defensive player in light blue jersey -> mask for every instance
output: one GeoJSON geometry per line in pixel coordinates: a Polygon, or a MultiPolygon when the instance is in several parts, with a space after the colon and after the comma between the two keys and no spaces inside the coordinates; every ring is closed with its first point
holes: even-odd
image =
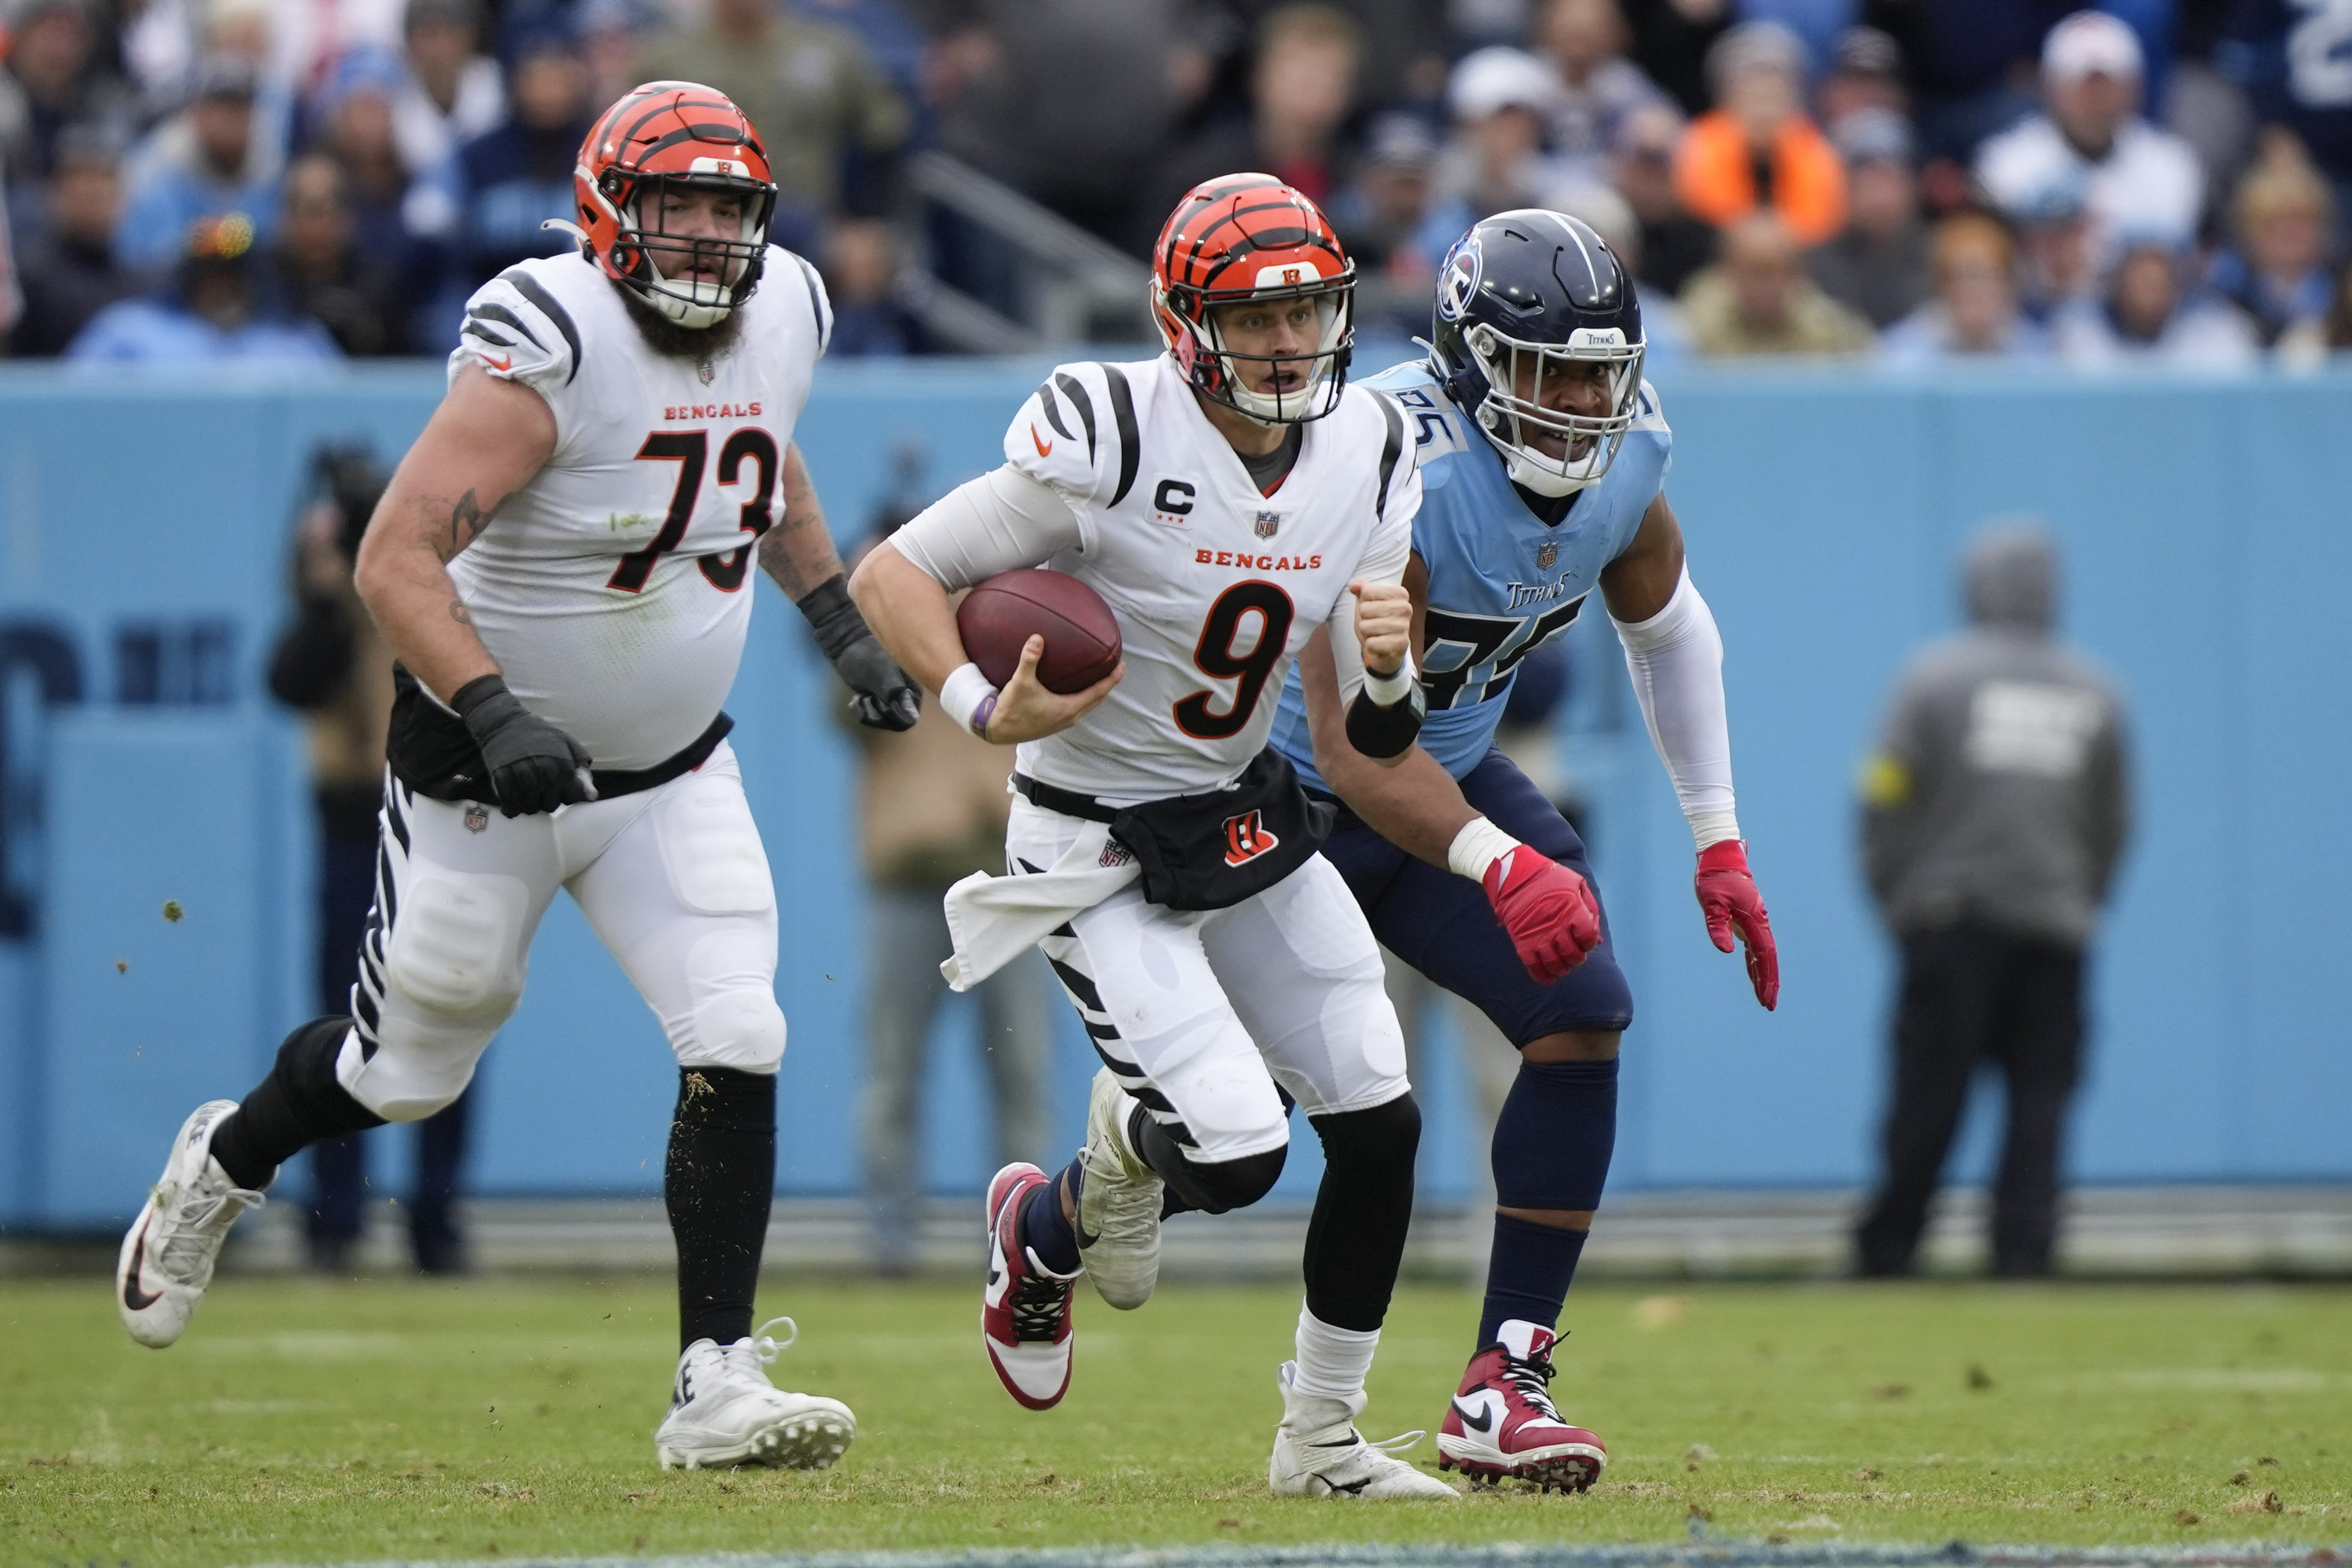
{"type": "Polygon", "coordinates": [[[1416,747],[1399,767],[1366,763],[1347,743],[1337,703],[1306,704],[1303,683],[1330,680],[1328,656],[1311,644],[1286,688],[1273,737],[1308,784],[1340,802],[1339,822],[1326,845],[1384,945],[1432,980],[1478,1006],[1521,1052],[1521,1068],[1496,1124],[1492,1153],[1498,1204],[1486,1300],[1474,1356],[1440,1429],[1441,1463],[1486,1480],[1511,1478],[1582,1490],[1606,1463],[1601,1439],[1563,1419],[1547,1396],[1557,1320],[1601,1193],[1614,1142],[1619,1040],[1633,1014],[1577,832],[1492,743],[1519,661],[1573,622],[1596,585],[1622,642],[1641,706],[1697,841],[1697,895],[1714,944],[1727,953],[1740,937],[1758,1001],[1769,1009],[1778,996],[1777,954],[1735,817],[1718,632],[1685,566],[1681,530],[1663,492],[1672,441],[1656,393],[1641,377],[1643,340],[1633,280],[1600,237],[1578,219],[1522,210],[1484,220],[1455,246],[1439,277],[1431,357],[1372,379],[1414,425],[1423,494],[1408,573],[1427,711],[1416,747]]]}

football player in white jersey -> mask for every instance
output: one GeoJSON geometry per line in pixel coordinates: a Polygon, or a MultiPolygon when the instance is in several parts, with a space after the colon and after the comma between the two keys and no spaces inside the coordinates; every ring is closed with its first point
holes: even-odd
{"type": "Polygon", "coordinates": [[[1280,1175],[1294,1102],[1318,1133],[1328,1163],[1306,1248],[1305,1294],[1268,1479],[1278,1493],[1451,1500],[1455,1494],[1354,1428],[1408,1227],[1419,1124],[1377,946],[1345,886],[1315,851],[1329,823],[1266,737],[1292,655],[1328,628],[1352,742],[1368,756],[1402,758],[1421,722],[1402,578],[1420,494],[1410,436],[1394,404],[1346,384],[1354,271],[1315,205],[1269,175],[1238,173],[1196,186],[1167,221],[1155,258],[1154,308],[1170,352],[1140,364],[1068,364],[1053,372],[1011,423],[1004,465],[945,497],[861,563],[851,590],[885,645],[976,734],[1017,747],[1006,877],[971,877],[949,894],[952,982],[964,988],[1035,941],[1059,975],[1101,1057],[1084,1151],[1055,1177],[1015,1163],[990,1184],[983,1343],[1007,1392],[1031,1409],[1058,1403],[1072,1375],[1071,1294],[1082,1271],[1114,1307],[1134,1308],[1152,1292],[1162,1212],[1227,1210],[1257,1201],[1280,1175]],[[1037,682],[1038,637],[1000,691],[966,655],[949,595],[1005,570],[1041,564],[1070,573],[1103,595],[1122,633],[1124,664],[1089,690],[1056,696],[1037,682]]]}
{"type": "Polygon", "coordinates": [[[357,584],[400,660],[375,895],[347,1016],[313,1020],[287,1039],[268,1076],[242,1102],[211,1101],[191,1115],[121,1253],[117,1304],[133,1338],[160,1348],[186,1328],[232,1223],[301,1146],[362,1127],[428,1116],[463,1091],[490,1038],[519,1003],[531,936],[558,887],[566,888],[656,1014],[681,1069],[664,1186],[678,1255],[682,1353],[656,1451],[662,1465],[831,1465],[856,1432],[844,1405],[772,1387],[764,1369],[782,1347],[751,1322],[772,1184],[775,1079],[787,1029],[772,991],[777,936],[774,889],[719,707],[735,676],[749,622],[753,557],[804,612],[869,724],[907,728],[920,700],[856,612],[792,434],[831,321],[814,269],[766,240],[776,193],[756,131],[725,96],[694,84],[660,81],[628,92],[592,129],[576,169],[580,249],[514,267],[475,294],[449,367],[449,392],[396,474],[362,543],[357,584]]]}

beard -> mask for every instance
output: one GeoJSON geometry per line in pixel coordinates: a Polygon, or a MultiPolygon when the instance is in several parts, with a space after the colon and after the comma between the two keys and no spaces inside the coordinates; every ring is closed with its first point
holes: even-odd
{"type": "Polygon", "coordinates": [[[635,289],[615,280],[612,283],[646,344],[656,354],[696,363],[716,360],[734,348],[741,337],[742,306],[740,301],[712,327],[699,329],[688,328],[666,317],[645,301],[635,289]]]}

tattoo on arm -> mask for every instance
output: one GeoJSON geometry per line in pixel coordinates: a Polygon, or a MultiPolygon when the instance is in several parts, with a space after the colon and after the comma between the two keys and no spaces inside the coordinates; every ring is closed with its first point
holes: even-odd
{"type": "Polygon", "coordinates": [[[448,549],[443,557],[445,564],[478,538],[490,520],[490,516],[478,506],[475,490],[469,487],[453,507],[448,529],[448,549]]]}
{"type": "Polygon", "coordinates": [[[820,503],[795,446],[787,448],[782,481],[784,509],[782,518],[761,538],[759,547],[760,565],[795,603],[814,589],[845,570],[829,534],[820,503]]]}

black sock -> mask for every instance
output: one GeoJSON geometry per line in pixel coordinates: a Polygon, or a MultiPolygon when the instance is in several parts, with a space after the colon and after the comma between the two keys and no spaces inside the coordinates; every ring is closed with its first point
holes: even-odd
{"type": "Polygon", "coordinates": [[[1550,1226],[1497,1213],[1476,1350],[1496,1343],[1503,1322],[1520,1319],[1549,1328],[1555,1327],[1589,1232],[1550,1226]]]}
{"type": "Polygon", "coordinates": [[[714,1067],[683,1069],[665,1169],[665,1199],[677,1254],[681,1348],[706,1337],[726,1346],[751,1334],[758,1273],[772,1203],[775,1157],[775,1076],[714,1067]]]}
{"type": "Polygon", "coordinates": [[[1063,1215],[1059,1194],[1063,1186],[1067,1185],[1074,1212],[1082,1188],[1083,1176],[1081,1162],[1074,1159],[1057,1177],[1034,1191],[1023,1206],[1016,1230],[1019,1239],[1050,1271],[1066,1275],[1076,1271],[1082,1260],[1073,1222],[1063,1215]]]}
{"type": "Polygon", "coordinates": [[[1401,1264],[1413,1202],[1414,1161],[1421,1124],[1417,1105],[1410,1093],[1372,1109],[1309,1118],[1323,1142],[1326,1164],[1307,1233],[1303,1261],[1307,1308],[1318,1321],[1336,1328],[1365,1333],[1381,1327],[1401,1264]]]}
{"type": "Polygon", "coordinates": [[[215,1129],[210,1143],[211,1155],[237,1186],[259,1191],[273,1179],[278,1166],[304,1147],[327,1139],[384,1124],[384,1119],[357,1103],[335,1078],[335,1063],[351,1024],[346,1017],[327,1017],[300,1025],[282,1043],[271,1071],[215,1129]]]}
{"type": "MultiPolygon", "coordinates": [[[[1127,1127],[1129,1144],[1156,1171],[1160,1168],[1147,1140],[1155,1135],[1163,1143],[1168,1141],[1152,1122],[1146,1107],[1138,1103],[1130,1109],[1127,1127]]],[[[1196,1206],[1187,1200],[1175,1186],[1167,1183],[1163,1177],[1162,1220],[1178,1214],[1195,1211],[1196,1206]]]]}

